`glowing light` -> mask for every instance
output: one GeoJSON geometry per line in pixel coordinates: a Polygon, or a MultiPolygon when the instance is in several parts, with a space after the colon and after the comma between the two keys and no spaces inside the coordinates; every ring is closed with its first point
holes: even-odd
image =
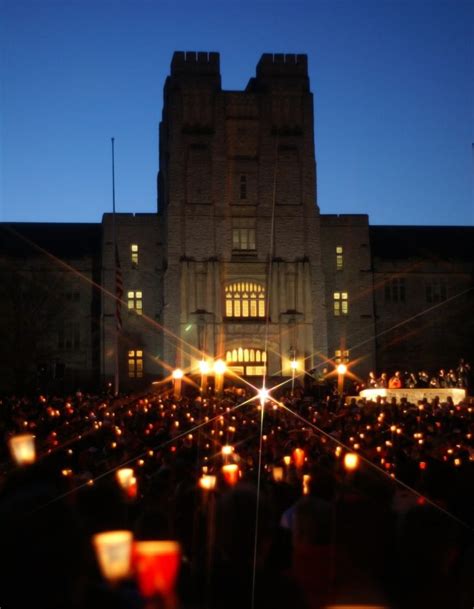
{"type": "Polygon", "coordinates": [[[355,470],[358,467],[359,463],[359,457],[357,454],[353,453],[347,453],[344,457],[344,466],[346,470],[351,471],[355,470]]]}
{"type": "Polygon", "coordinates": [[[261,405],[263,406],[266,400],[268,399],[269,395],[269,391],[264,387],[263,387],[258,391],[258,395],[261,405]]]}
{"type": "Polygon", "coordinates": [[[209,373],[210,371],[210,367],[209,363],[205,360],[201,360],[199,363],[199,367],[201,374],[205,375],[209,373]]]}
{"type": "Polygon", "coordinates": [[[168,599],[173,592],[178,574],[181,558],[181,551],[179,543],[175,541],[141,541],[134,544],[134,565],[137,575],[138,583],[140,591],[143,597],[150,598],[158,595],[168,599]]]}
{"type": "Polygon", "coordinates": [[[217,374],[224,374],[228,368],[223,360],[219,359],[214,364],[214,372],[217,374]]]}
{"type": "Polygon", "coordinates": [[[177,368],[178,369],[173,370],[172,375],[173,379],[174,379],[178,380],[183,378],[184,374],[184,373],[181,369],[177,368]]]}
{"type": "Polygon", "coordinates": [[[17,465],[22,466],[34,463],[36,458],[35,443],[35,436],[31,434],[23,434],[14,436],[9,439],[9,446],[11,454],[17,465]]]}
{"type": "Polygon", "coordinates": [[[131,569],[132,532],[125,530],[100,533],[93,536],[93,542],[95,549],[97,558],[102,574],[108,581],[115,582],[121,579],[128,577],[131,569]]]}
{"type": "Polygon", "coordinates": [[[221,453],[222,451],[222,455],[227,456],[232,454],[234,450],[234,447],[230,445],[224,445],[222,448],[221,453]]]}
{"type": "Polygon", "coordinates": [[[347,367],[346,365],[341,363],[336,367],[337,373],[340,375],[345,375],[347,371],[347,367]]]}
{"type": "Polygon", "coordinates": [[[238,482],[239,472],[237,464],[228,464],[222,466],[222,470],[223,474],[225,480],[228,485],[233,486],[238,482]]]}
{"type": "Polygon", "coordinates": [[[303,466],[305,458],[305,453],[303,449],[299,448],[295,448],[293,452],[293,458],[296,468],[300,469],[303,466]]]}
{"type": "Polygon", "coordinates": [[[298,368],[298,361],[294,359],[290,361],[290,366],[292,370],[297,370],[298,368]]]}
{"type": "Polygon", "coordinates": [[[118,482],[121,487],[125,492],[130,499],[135,499],[137,495],[137,480],[135,476],[133,468],[121,468],[116,471],[116,477],[118,482]]]}
{"type": "Polygon", "coordinates": [[[203,475],[199,480],[199,486],[204,490],[209,491],[214,490],[214,489],[216,485],[216,476],[212,475],[203,475]]]}
{"type": "Polygon", "coordinates": [[[289,466],[291,463],[291,456],[287,455],[283,457],[284,464],[287,466],[289,466]]]}
{"type": "Polygon", "coordinates": [[[303,475],[302,487],[303,495],[309,495],[310,491],[310,487],[311,477],[308,473],[303,475]]]}
{"type": "Polygon", "coordinates": [[[273,479],[275,482],[279,482],[283,481],[284,474],[284,470],[282,467],[276,466],[274,466],[272,472],[273,479]]]}

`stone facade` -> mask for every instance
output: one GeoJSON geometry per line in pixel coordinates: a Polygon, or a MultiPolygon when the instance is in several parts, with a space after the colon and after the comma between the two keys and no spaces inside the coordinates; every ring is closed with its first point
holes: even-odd
{"type": "Polygon", "coordinates": [[[381,369],[402,369],[414,362],[429,369],[454,367],[460,357],[468,358],[472,363],[474,339],[474,259],[472,246],[474,229],[469,227],[380,227],[370,227],[370,234],[374,291],[373,296],[376,324],[376,340],[377,366],[381,369]]]}
{"type": "Polygon", "coordinates": [[[322,253],[326,292],[327,312],[328,356],[337,360],[358,360],[358,373],[364,377],[370,369],[375,368],[375,325],[372,264],[368,218],[366,215],[321,215],[322,253]],[[347,294],[347,313],[343,311],[343,294],[347,294]],[[342,298],[336,299],[338,293],[342,298]]]}
{"type": "MultiPolygon", "coordinates": [[[[158,211],[151,214],[115,214],[115,230],[123,289],[118,350],[122,389],[145,387],[177,366],[193,372],[202,358],[222,358],[245,376],[258,376],[265,370],[273,377],[291,376],[290,361],[296,359],[300,373],[349,359],[353,373],[363,378],[371,371],[456,365],[458,357],[474,358],[472,227],[373,227],[366,215],[321,215],[318,208],[312,101],[305,55],[263,55],[245,91],[222,91],[218,53],[175,53],[164,89],[163,113],[159,134],[158,211]]],[[[0,316],[3,340],[1,390],[11,390],[22,367],[38,385],[39,369],[44,369],[50,389],[92,386],[113,379],[117,339],[115,287],[114,217],[105,213],[101,225],[1,225],[0,242],[2,293],[0,316]],[[35,317],[25,304],[35,292],[51,299],[22,340],[36,345],[27,358],[24,344],[14,367],[9,360],[16,336],[12,329],[17,312],[35,317]]]]}
{"type": "Polygon", "coordinates": [[[47,390],[67,390],[73,387],[91,388],[98,385],[100,378],[100,329],[101,307],[100,276],[101,262],[100,250],[101,240],[101,228],[99,224],[48,224],[12,223],[0,225],[0,391],[20,392],[37,387],[47,390]]]}
{"type": "Polygon", "coordinates": [[[327,352],[324,280],[321,265],[321,246],[316,190],[313,127],[313,101],[309,86],[306,55],[263,55],[257,67],[257,74],[243,92],[223,92],[220,85],[219,56],[213,53],[175,53],[165,87],[163,118],[160,130],[159,202],[164,222],[165,256],[163,326],[173,330],[173,335],[164,335],[164,354],[167,361],[185,367],[194,366],[204,351],[214,358],[224,358],[229,350],[240,347],[265,351],[268,355],[268,373],[275,374],[288,373],[290,349],[309,370],[315,365],[315,352],[327,352]],[[265,318],[228,316],[224,309],[226,285],[248,282],[262,287],[266,296],[265,318]],[[244,233],[244,244],[238,238],[244,233]]]}
{"type": "MultiPolygon", "coordinates": [[[[133,384],[147,383],[156,379],[162,370],[162,352],[160,352],[162,341],[162,330],[159,322],[163,302],[161,277],[163,264],[162,257],[162,241],[161,218],[156,214],[121,214],[115,216],[115,229],[119,263],[123,286],[123,294],[120,312],[122,327],[118,335],[120,378],[133,384]],[[129,359],[141,359],[143,371],[136,370],[134,366],[129,366],[129,359]]],[[[102,225],[102,315],[102,331],[101,368],[103,377],[109,379],[113,377],[115,369],[116,319],[116,288],[113,225],[113,214],[104,214],[102,225]]]]}

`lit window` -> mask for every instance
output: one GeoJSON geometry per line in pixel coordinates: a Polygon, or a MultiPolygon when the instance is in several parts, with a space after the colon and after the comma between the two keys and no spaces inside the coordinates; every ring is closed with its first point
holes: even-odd
{"type": "Polygon", "coordinates": [[[334,316],[348,315],[348,292],[334,292],[333,296],[334,316]]]}
{"type": "Polygon", "coordinates": [[[427,283],[425,287],[426,291],[426,299],[427,303],[438,303],[447,300],[447,287],[443,280],[435,279],[427,283]]]}
{"type": "Polygon", "coordinates": [[[336,246],[336,270],[340,271],[343,270],[344,263],[343,254],[343,247],[341,246],[336,246]]]}
{"type": "Polygon", "coordinates": [[[267,361],[266,352],[259,349],[251,348],[244,348],[240,347],[226,352],[226,362],[229,369],[238,374],[249,376],[263,376],[266,372],[266,363],[267,361]]]}
{"type": "Polygon", "coordinates": [[[134,268],[138,266],[138,262],[139,248],[138,244],[131,244],[130,249],[131,247],[131,259],[132,267],[134,268]]]}
{"type": "Polygon", "coordinates": [[[232,225],[232,249],[235,251],[256,251],[256,241],[255,218],[234,218],[232,225]]]}
{"type": "Polygon", "coordinates": [[[251,282],[236,282],[225,287],[225,305],[226,317],[261,318],[265,317],[265,288],[259,284],[251,282]]]}
{"type": "Polygon", "coordinates": [[[128,350],[128,374],[129,378],[143,378],[143,350],[128,350]]]}
{"type": "Polygon", "coordinates": [[[135,311],[138,315],[142,315],[143,311],[142,291],[128,291],[128,307],[129,311],[135,311]]]}
{"type": "Polygon", "coordinates": [[[335,350],[335,355],[334,359],[337,364],[342,363],[347,363],[349,360],[349,350],[343,350],[337,349],[339,350],[335,350]]]}
{"type": "Polygon", "coordinates": [[[246,200],[247,198],[247,176],[245,175],[241,175],[240,178],[240,189],[239,187],[240,200],[246,200]]]}
{"type": "Polygon", "coordinates": [[[405,278],[396,278],[390,280],[386,282],[385,287],[385,302],[396,303],[400,302],[405,303],[405,278]]]}

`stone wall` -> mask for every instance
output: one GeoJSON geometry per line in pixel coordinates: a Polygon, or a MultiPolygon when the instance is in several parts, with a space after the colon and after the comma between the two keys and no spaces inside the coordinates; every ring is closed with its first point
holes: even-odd
{"type": "MultiPolygon", "coordinates": [[[[121,307],[122,330],[119,335],[120,384],[122,388],[132,388],[154,381],[162,371],[163,333],[160,323],[163,303],[162,288],[162,234],[161,219],[158,214],[120,214],[115,217],[117,247],[123,283],[123,295],[121,307]],[[128,370],[128,354],[129,350],[143,350],[143,377],[130,378],[128,370]],[[128,308],[128,291],[142,292],[142,314],[137,314],[135,310],[128,308]],[[138,245],[138,264],[132,262],[131,244],[138,245]]],[[[113,214],[104,214],[102,225],[102,284],[103,288],[101,369],[103,380],[109,381],[113,380],[115,368],[116,315],[115,282],[115,268],[113,238],[113,214]]]]}

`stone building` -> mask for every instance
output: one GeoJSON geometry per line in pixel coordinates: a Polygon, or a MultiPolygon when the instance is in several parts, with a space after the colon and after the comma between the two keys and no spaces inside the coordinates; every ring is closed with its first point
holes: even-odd
{"type": "MultiPolygon", "coordinates": [[[[320,215],[318,204],[313,122],[313,102],[305,55],[264,54],[244,91],[222,91],[218,53],[176,52],[164,88],[164,103],[159,135],[158,209],[156,214],[116,214],[115,228],[123,289],[118,347],[122,385],[133,388],[149,383],[178,366],[188,371],[196,370],[201,359],[224,359],[230,369],[246,377],[290,376],[293,359],[300,373],[339,361],[353,361],[352,371],[363,377],[372,369],[454,366],[460,356],[473,356],[472,243],[474,228],[370,226],[367,215],[320,215]]],[[[12,239],[11,228],[45,250],[32,249],[36,276],[46,278],[51,268],[63,272],[60,292],[66,294],[68,281],[82,286],[80,299],[61,311],[63,319],[48,325],[49,361],[61,361],[70,384],[89,378],[90,384],[113,377],[116,345],[116,272],[112,214],[104,214],[102,225],[3,225],[1,251],[7,267],[14,256],[24,256],[25,241],[12,239]],[[79,325],[81,358],[61,347],[61,323],[79,325]],[[55,249],[58,238],[68,244],[66,249],[55,249]],[[56,252],[54,258],[45,257],[44,252],[56,252]],[[79,268],[80,276],[69,267],[79,268]]]]}
{"type": "Polygon", "coordinates": [[[100,255],[102,232],[100,224],[75,224],[13,223],[0,225],[0,391],[21,391],[36,386],[53,390],[63,390],[75,387],[96,385],[100,382],[101,324],[101,263],[100,255]]]}

